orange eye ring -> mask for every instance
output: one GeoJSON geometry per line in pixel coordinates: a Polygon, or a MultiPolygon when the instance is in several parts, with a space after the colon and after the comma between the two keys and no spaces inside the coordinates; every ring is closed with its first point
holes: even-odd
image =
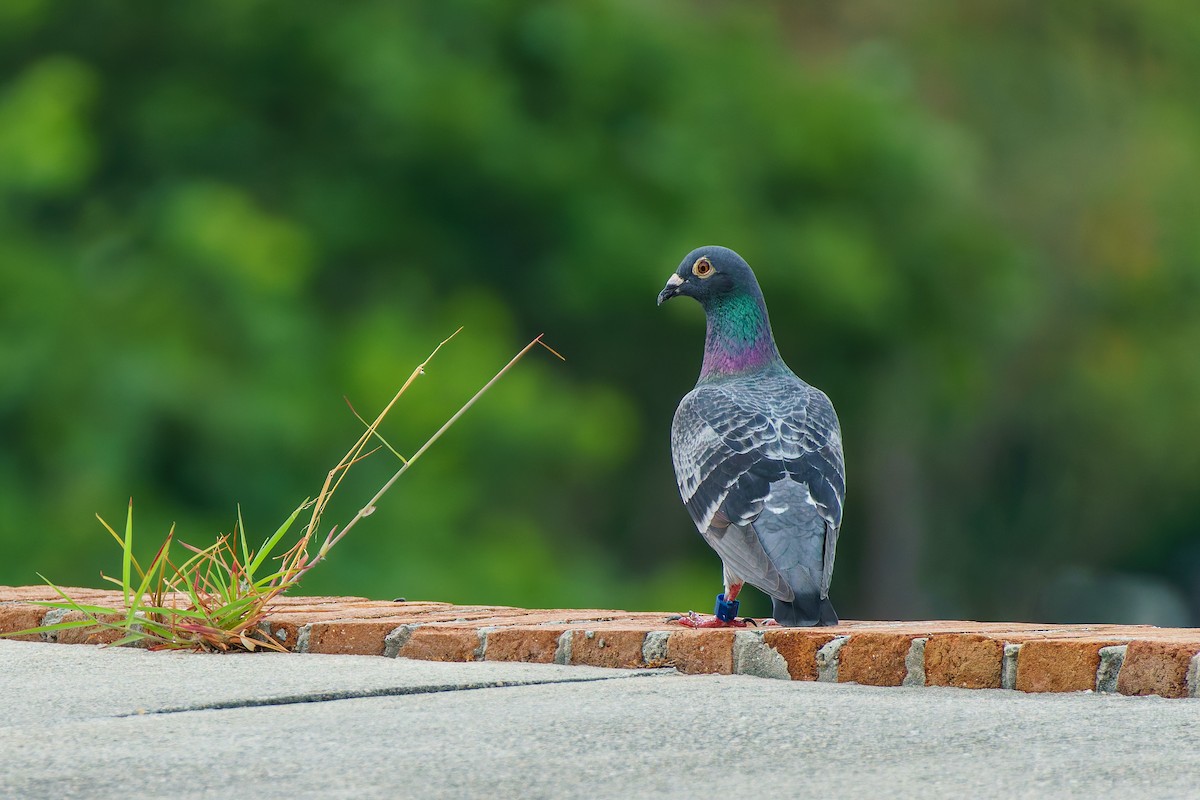
{"type": "Polygon", "coordinates": [[[706,279],[714,273],[715,269],[710,261],[705,257],[701,257],[692,265],[692,274],[701,279],[706,279]]]}

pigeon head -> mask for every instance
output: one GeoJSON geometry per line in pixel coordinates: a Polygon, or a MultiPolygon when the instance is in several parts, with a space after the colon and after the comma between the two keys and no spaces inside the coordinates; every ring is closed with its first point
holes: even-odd
{"type": "Polygon", "coordinates": [[[755,276],[747,263],[734,251],[719,246],[709,246],[695,249],[685,257],[658,297],[658,305],[675,296],[687,296],[696,299],[706,311],[707,331],[701,379],[744,374],[766,369],[778,369],[782,364],[771,331],[765,303],[755,276]]]}
{"type": "Polygon", "coordinates": [[[675,296],[685,296],[695,298],[706,310],[732,296],[743,295],[761,301],[761,291],[750,267],[735,251],[719,246],[706,246],[694,250],[685,257],[658,297],[658,305],[675,296]]]}

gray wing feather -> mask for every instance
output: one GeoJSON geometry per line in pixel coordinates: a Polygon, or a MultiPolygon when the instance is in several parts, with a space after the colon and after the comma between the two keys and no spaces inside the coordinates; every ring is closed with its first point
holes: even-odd
{"type": "Polygon", "coordinates": [[[750,580],[771,596],[787,601],[794,599],[794,593],[787,579],[776,567],[771,557],[765,550],[758,533],[752,525],[739,526],[730,524],[719,518],[711,526],[701,532],[708,543],[721,557],[732,577],[736,576],[739,580],[750,580]]]}
{"type": "Polygon", "coordinates": [[[827,396],[789,373],[697,387],[679,405],[672,430],[672,454],[680,493],[698,529],[736,575],[778,599],[791,601],[796,589],[818,588],[822,599],[828,595],[844,494],[844,470],[838,421],[827,396]]]}

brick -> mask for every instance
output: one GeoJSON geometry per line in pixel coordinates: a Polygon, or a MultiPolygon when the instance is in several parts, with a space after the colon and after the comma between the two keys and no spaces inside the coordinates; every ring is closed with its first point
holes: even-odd
{"type": "Polygon", "coordinates": [[[636,626],[648,629],[663,629],[680,627],[676,621],[671,621],[672,615],[654,612],[618,612],[598,610],[589,610],[584,617],[581,612],[570,610],[560,610],[556,611],[544,611],[539,613],[556,614],[561,619],[572,621],[590,620],[599,623],[609,623],[622,626],[636,626]]]}
{"type": "Polygon", "coordinates": [[[403,619],[375,619],[373,620],[344,620],[312,623],[309,630],[307,652],[312,653],[354,655],[384,655],[384,639],[388,633],[409,620],[403,619]]]}
{"type": "Polygon", "coordinates": [[[689,674],[733,674],[733,651],[734,629],[701,629],[699,630],[685,630],[672,632],[667,639],[667,658],[681,672],[689,674]]]}
{"type": "Polygon", "coordinates": [[[398,657],[441,662],[465,662],[477,660],[483,642],[475,628],[447,628],[419,627],[414,629],[407,640],[397,651],[398,657]]]}
{"type": "Polygon", "coordinates": [[[484,654],[484,660],[533,663],[553,663],[557,651],[559,638],[565,629],[553,627],[529,627],[498,628],[488,632],[484,654]]]}
{"type": "MultiPolygon", "coordinates": [[[[61,600],[61,596],[50,587],[45,585],[12,587],[0,586],[0,603],[28,601],[52,601],[61,600]]],[[[80,587],[59,587],[65,594],[73,598],[80,599],[86,598],[89,603],[100,598],[116,598],[118,605],[122,602],[120,592],[116,592],[80,587]]]]}
{"type": "Polygon", "coordinates": [[[631,623],[625,619],[615,618],[602,612],[576,612],[561,610],[542,610],[532,611],[516,609],[511,613],[495,615],[479,620],[480,624],[488,625],[511,626],[585,627],[628,627],[631,623]]]}
{"type": "Polygon", "coordinates": [[[963,634],[940,634],[932,636],[926,642],[924,654],[926,686],[952,686],[962,688],[1000,688],[1003,651],[1003,642],[999,639],[975,633],[963,634]]]}
{"type": "Polygon", "coordinates": [[[48,587],[20,587],[0,586],[0,603],[13,603],[25,601],[46,600],[56,599],[57,595],[48,587]]]}
{"type": "Polygon", "coordinates": [[[1037,639],[1024,642],[1018,656],[1015,689],[1026,692],[1066,692],[1094,690],[1100,657],[1099,648],[1122,643],[1109,639],[1072,638],[1068,639],[1037,639]]]}
{"type": "Polygon", "coordinates": [[[83,644],[92,645],[111,644],[125,635],[122,631],[111,629],[92,627],[63,630],[58,632],[57,643],[62,644],[83,644]]]}
{"type": "Polygon", "coordinates": [[[385,601],[373,601],[363,597],[349,596],[342,597],[334,596],[295,596],[283,594],[278,596],[272,603],[278,605],[321,605],[336,604],[341,605],[361,602],[376,603],[385,601]]]}
{"type": "MultiPolygon", "coordinates": [[[[65,629],[54,632],[55,640],[61,644],[110,644],[126,635],[123,631],[94,625],[84,627],[65,629]]],[[[60,621],[67,622],[82,620],[87,618],[83,613],[72,611],[64,615],[60,621]]],[[[99,616],[103,622],[116,622],[124,619],[116,615],[99,616]]]]}
{"type": "Polygon", "coordinates": [[[446,621],[458,621],[485,620],[497,617],[490,611],[484,611],[437,607],[415,608],[398,605],[394,606],[339,607],[331,605],[314,607],[310,609],[294,608],[274,610],[271,615],[286,619],[305,619],[309,621],[347,619],[369,619],[376,618],[405,619],[413,621],[439,620],[446,621]]]}
{"type": "Polygon", "coordinates": [[[1148,630],[1132,632],[1127,630],[1127,641],[1155,641],[1170,642],[1182,644],[1194,644],[1200,647],[1200,628],[1149,628],[1148,630]]]}
{"type": "Polygon", "coordinates": [[[656,623],[649,622],[635,618],[627,619],[601,620],[574,620],[567,622],[563,622],[560,616],[558,621],[550,623],[541,623],[550,627],[563,626],[571,628],[587,630],[618,630],[635,631],[645,633],[651,631],[669,631],[689,630],[677,624],[660,621],[656,623]]]}
{"type": "MultiPolygon", "coordinates": [[[[0,605],[0,632],[10,633],[40,626],[47,611],[45,607],[27,604],[16,603],[9,605],[0,605]]],[[[26,634],[21,636],[9,636],[4,638],[9,640],[26,641],[41,641],[41,634],[26,634]]]]}
{"type": "Polygon", "coordinates": [[[817,680],[816,652],[836,636],[831,633],[816,633],[808,629],[784,628],[768,628],[763,631],[763,643],[775,649],[785,659],[790,677],[794,680],[813,681],[817,680]]]}
{"type": "Polygon", "coordinates": [[[646,632],[638,628],[613,627],[577,630],[572,630],[571,639],[570,664],[622,668],[641,666],[643,662],[642,648],[646,632]]]}
{"type": "Polygon", "coordinates": [[[291,651],[295,650],[297,644],[299,629],[301,625],[294,621],[269,617],[259,624],[266,628],[272,637],[282,646],[291,651]]]}
{"type": "Polygon", "coordinates": [[[588,629],[654,630],[677,629],[681,626],[666,623],[664,615],[637,614],[614,616],[612,612],[591,611],[552,610],[525,611],[521,610],[516,614],[495,617],[478,621],[486,626],[537,626],[588,629]]]}
{"type": "Polygon", "coordinates": [[[909,633],[902,634],[890,633],[857,633],[852,635],[839,652],[838,669],[838,681],[877,686],[900,686],[907,673],[905,658],[911,646],[913,636],[909,633]]]}
{"type": "Polygon", "coordinates": [[[1123,695],[1157,695],[1170,698],[1186,697],[1188,693],[1186,678],[1188,666],[1191,659],[1200,649],[1200,641],[1180,643],[1142,640],[1131,642],[1128,646],[1122,668],[1117,680],[1117,689],[1123,695]]]}
{"type": "Polygon", "coordinates": [[[1028,623],[1001,623],[952,620],[935,620],[933,621],[844,621],[837,626],[820,629],[838,635],[852,636],[867,633],[877,633],[904,636],[910,639],[926,638],[943,633],[974,633],[986,635],[1003,636],[1013,632],[1033,632],[1045,629],[1047,626],[1028,623]]]}
{"type": "Polygon", "coordinates": [[[290,616],[301,615],[312,615],[337,616],[349,618],[364,618],[413,615],[436,610],[447,610],[445,606],[405,604],[380,604],[376,603],[359,605],[353,604],[281,604],[274,601],[269,606],[271,613],[290,616]]]}

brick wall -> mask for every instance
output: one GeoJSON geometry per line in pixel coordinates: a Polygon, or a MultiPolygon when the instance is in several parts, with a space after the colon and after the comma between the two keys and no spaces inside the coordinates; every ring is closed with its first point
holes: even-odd
{"type": "MultiPolygon", "coordinates": [[[[672,666],[684,673],[733,673],[794,680],[850,682],[879,686],[951,686],[965,688],[1003,688],[1031,692],[1093,691],[1194,698],[1200,691],[1200,629],[1171,629],[1148,626],[1056,625],[954,621],[897,622],[847,621],[831,629],[762,628],[690,630],[668,621],[666,614],[592,609],[531,610],[498,606],[463,606],[434,602],[390,602],[351,597],[284,597],[268,620],[271,632],[288,647],[299,652],[374,655],[442,661],[493,660],[617,667],[672,666]]],[[[47,610],[30,602],[56,599],[48,587],[0,587],[0,632],[12,632],[43,624],[47,610]]],[[[68,643],[101,643],[114,637],[105,632],[71,630],[27,638],[68,643]]],[[[80,602],[120,606],[119,592],[73,588],[66,591],[80,602]]]]}

